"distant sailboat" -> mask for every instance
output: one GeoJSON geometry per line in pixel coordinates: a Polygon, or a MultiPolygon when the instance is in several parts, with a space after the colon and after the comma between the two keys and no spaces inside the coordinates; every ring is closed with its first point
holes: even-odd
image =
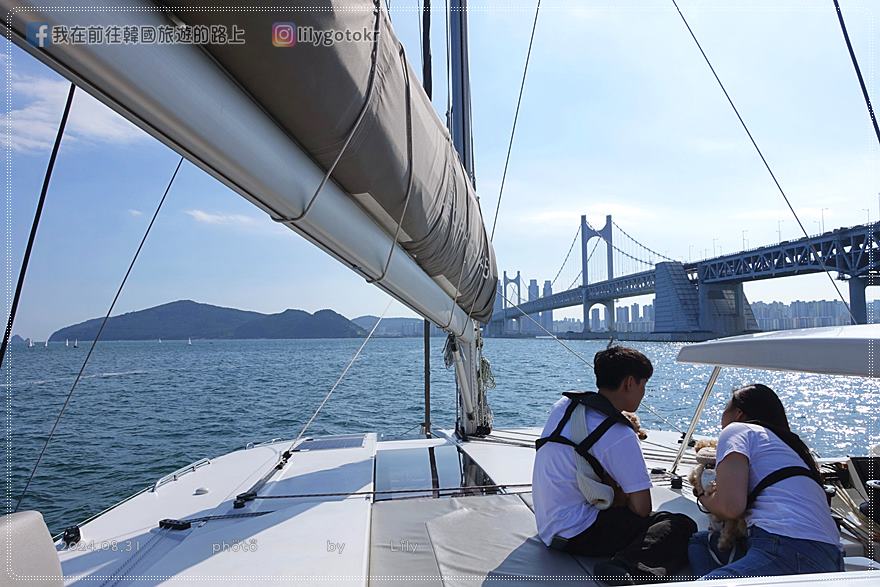
{"type": "Polygon", "coordinates": [[[78,348],[78,339],[75,339],[75,341],[73,347],[74,348],[78,348]]]}
{"type": "Polygon", "coordinates": [[[32,348],[34,345],[33,346],[33,342],[29,337],[27,340],[27,344],[28,348],[32,348]]]}
{"type": "Polygon", "coordinates": [[[161,338],[159,338],[158,341],[159,344],[163,343],[162,342],[161,338]]]}
{"type": "Polygon", "coordinates": [[[69,339],[66,339],[65,342],[65,346],[68,347],[69,347],[69,339]]]}
{"type": "Polygon", "coordinates": [[[192,345],[192,341],[191,338],[188,338],[188,343],[186,343],[190,346],[192,345]]]}
{"type": "Polygon", "coordinates": [[[44,344],[44,347],[47,348],[48,348],[48,339],[47,339],[44,344]]]}

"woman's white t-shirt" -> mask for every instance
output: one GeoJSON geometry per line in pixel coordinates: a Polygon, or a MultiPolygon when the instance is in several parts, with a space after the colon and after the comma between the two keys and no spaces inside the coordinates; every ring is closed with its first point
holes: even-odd
{"type": "MultiPolygon", "coordinates": [[[[785,479],[767,487],[758,495],[750,509],[746,511],[747,526],[757,526],[768,532],[793,538],[811,540],[837,545],[841,542],[839,532],[831,516],[825,492],[812,478],[801,476],[785,479]]],[[[735,422],[722,429],[717,446],[717,462],[721,463],[727,455],[733,452],[743,454],[749,460],[749,493],[753,490],[761,480],[774,471],[785,467],[806,465],[798,454],[773,433],[759,425],[735,422]]]]}
{"type": "MultiPolygon", "coordinates": [[[[583,458],[576,454],[573,447],[554,442],[548,442],[537,451],[533,471],[533,502],[538,532],[543,542],[549,546],[555,535],[565,538],[573,537],[590,527],[596,519],[599,510],[587,502],[578,486],[576,472],[576,458],[583,458]]],[[[606,471],[620,486],[625,494],[649,489],[652,485],[636,434],[632,428],[621,423],[616,423],[602,436],[590,450],[606,471]]],[[[551,435],[564,414],[570,400],[564,397],[554,404],[542,433],[542,437],[551,435]]],[[[606,419],[605,415],[587,407],[586,420],[588,433],[596,428],[606,419]]],[[[561,430],[564,437],[571,438],[571,421],[561,430]]]]}

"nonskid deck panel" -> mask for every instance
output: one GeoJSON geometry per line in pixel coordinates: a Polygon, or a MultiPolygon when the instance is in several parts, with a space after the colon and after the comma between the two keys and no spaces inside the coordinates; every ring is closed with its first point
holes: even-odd
{"type": "MultiPolygon", "coordinates": [[[[560,578],[545,574],[553,567],[570,571],[570,581],[588,583],[592,562],[548,551],[536,536],[530,489],[535,440],[539,428],[497,430],[488,438],[461,442],[446,431],[431,439],[380,442],[371,434],[358,446],[296,452],[285,470],[266,486],[263,496],[239,510],[232,507],[234,498],[268,470],[291,441],[265,444],[225,455],[162,485],[156,492],[143,492],[83,526],[80,548],[58,549],[67,584],[120,584],[158,585],[173,580],[176,585],[218,582],[246,585],[258,580],[347,585],[398,584],[418,572],[426,584],[449,585],[491,581],[560,584],[560,578]],[[158,519],[241,513],[246,517],[209,520],[181,532],[157,530],[158,519]]],[[[668,476],[655,474],[652,493],[655,509],[686,512],[705,526],[705,517],[697,509],[689,488],[671,489],[668,476]]],[[[678,432],[651,431],[642,445],[648,467],[668,469],[678,449],[678,432]]],[[[678,473],[685,475],[694,462],[687,450],[678,473]]],[[[859,576],[848,573],[842,584],[861,585],[859,576]]]]}

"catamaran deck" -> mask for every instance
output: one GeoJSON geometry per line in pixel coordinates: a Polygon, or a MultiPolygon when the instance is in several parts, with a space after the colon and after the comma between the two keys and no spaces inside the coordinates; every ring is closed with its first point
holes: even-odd
{"type": "MultiPolygon", "coordinates": [[[[452,586],[497,582],[501,584],[593,584],[593,560],[546,548],[537,536],[530,489],[535,440],[540,428],[497,430],[489,438],[462,442],[445,430],[432,439],[379,442],[373,433],[302,440],[288,465],[259,492],[260,497],[237,509],[232,506],[236,496],[250,488],[278,459],[290,441],[256,445],[182,470],[82,526],[80,542],[71,548],[58,547],[66,584],[153,585],[169,582],[182,583],[252,584],[256,582],[294,582],[304,584],[361,585],[418,584],[452,586]],[[192,520],[186,529],[159,529],[160,519],[192,520]]],[[[652,500],[655,509],[688,513],[705,529],[708,519],[697,508],[688,485],[674,490],[667,475],[653,474],[652,500]]],[[[652,431],[642,444],[648,468],[668,468],[679,445],[679,433],[652,431]]],[[[685,475],[695,462],[689,453],[678,471],[685,475]]],[[[849,554],[862,554],[861,546],[851,539],[846,543],[849,554]]],[[[846,574],[847,584],[866,584],[858,574],[846,574]]]]}

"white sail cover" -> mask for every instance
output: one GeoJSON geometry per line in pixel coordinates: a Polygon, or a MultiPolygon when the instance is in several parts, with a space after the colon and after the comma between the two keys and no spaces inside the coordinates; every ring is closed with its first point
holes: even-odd
{"type": "Polygon", "coordinates": [[[251,10],[228,0],[214,3],[218,11],[196,10],[205,4],[194,0],[166,2],[177,18],[189,25],[236,25],[245,30],[246,45],[216,44],[203,46],[218,62],[325,169],[329,168],[342,148],[366,101],[367,109],[332,177],[393,235],[406,205],[399,241],[431,277],[442,276],[458,295],[458,304],[479,321],[486,322],[491,315],[497,277],[493,254],[485,231],[477,198],[447,131],[401,51],[401,45],[380,0],[311,0],[284,4],[276,10],[251,10]],[[377,51],[373,92],[369,93],[374,45],[377,51]],[[412,149],[412,185],[407,206],[410,141],[412,149]],[[411,129],[408,123],[407,80],[409,84],[411,129]],[[293,41],[290,47],[275,46],[293,41]]]}
{"type": "MultiPolygon", "coordinates": [[[[288,3],[278,8],[251,8],[234,3],[216,3],[210,11],[196,1],[175,2],[147,17],[143,11],[109,13],[59,10],[45,11],[35,2],[35,10],[17,11],[4,18],[20,36],[16,40],[39,57],[74,73],[71,77],[105,94],[99,97],[137,123],[188,154],[207,154],[194,160],[264,208],[279,221],[298,219],[307,206],[291,209],[272,204],[277,193],[263,193],[235,177],[247,175],[215,156],[216,139],[197,135],[199,124],[222,131],[228,125],[224,139],[234,144],[239,137],[231,133],[244,122],[224,120],[196,121],[190,116],[185,128],[160,111],[174,106],[157,102],[162,90],[148,89],[149,95],[139,95],[131,82],[140,72],[107,70],[118,58],[141,52],[145,77],[174,78],[184,91],[204,95],[205,117],[216,115],[218,103],[228,101],[177,72],[172,76],[153,69],[178,67],[179,48],[169,47],[164,52],[175,55],[157,63],[162,47],[137,45],[96,47],[50,46],[38,51],[21,43],[27,24],[36,19],[55,23],[164,22],[193,27],[219,25],[243,31],[244,44],[195,44],[189,48],[208,56],[215,66],[256,104],[268,120],[325,172],[331,167],[351,133],[351,139],[333,171],[332,178],[316,199],[314,217],[329,213],[318,209],[327,192],[339,189],[398,243],[464,314],[484,323],[491,317],[497,274],[493,250],[488,240],[476,195],[455,151],[449,135],[402,53],[380,0],[311,0],[288,3]],[[304,38],[280,47],[273,27],[277,22],[294,31],[309,31],[321,40],[315,44],[304,38]],[[338,42],[325,35],[350,34],[338,42]]],[[[294,228],[372,280],[385,276],[386,255],[376,263],[353,262],[350,247],[342,254],[333,244],[353,220],[339,213],[333,226],[312,227],[321,223],[321,217],[290,224],[294,228]]],[[[407,283],[399,261],[393,261],[383,287],[440,325],[464,331],[459,313],[453,321],[444,305],[421,300],[419,293],[404,291],[407,283]]],[[[308,202],[320,182],[310,179],[291,186],[302,205],[308,202]]],[[[241,146],[241,165],[255,154],[241,146]]],[[[220,103],[219,111],[235,118],[237,112],[220,103]]],[[[3,8],[21,7],[21,2],[0,0],[3,8]]],[[[248,173],[261,179],[252,164],[248,173]]]]}

